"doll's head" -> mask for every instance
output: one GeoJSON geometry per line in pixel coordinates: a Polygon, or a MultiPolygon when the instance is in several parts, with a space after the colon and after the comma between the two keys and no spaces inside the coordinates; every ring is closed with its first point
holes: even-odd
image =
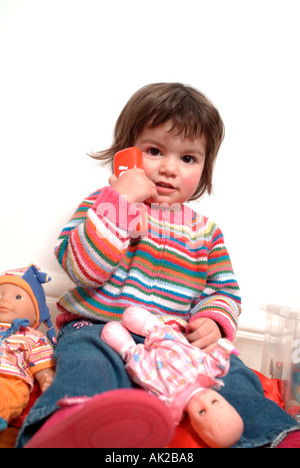
{"type": "Polygon", "coordinates": [[[213,448],[225,448],[233,446],[240,438],[243,432],[244,425],[240,416],[234,408],[217,392],[211,389],[205,389],[192,396],[187,406],[187,410],[191,424],[194,430],[207,445],[213,448]]]}
{"type": "Polygon", "coordinates": [[[44,290],[42,284],[49,282],[51,279],[47,274],[42,273],[36,266],[32,265],[26,269],[10,271],[0,275],[0,322],[12,324],[15,319],[28,319],[30,327],[37,328],[43,321],[48,329],[47,336],[55,344],[55,332],[50,317],[49,309],[46,304],[46,299],[44,290]]]}
{"type": "Polygon", "coordinates": [[[113,170],[113,161],[115,153],[129,147],[136,146],[137,139],[146,128],[153,128],[168,123],[170,128],[169,132],[173,132],[177,135],[182,135],[186,138],[196,139],[203,138],[206,144],[205,164],[202,176],[197,188],[190,200],[195,200],[206,192],[211,193],[212,189],[212,178],[213,166],[220,146],[224,137],[224,125],[217,109],[203,94],[194,88],[180,83],[154,83],[141,88],[132,96],[121,112],[116,123],[113,143],[108,150],[93,153],[92,157],[102,161],[106,164],[110,164],[113,170]]]}
{"type": "Polygon", "coordinates": [[[34,304],[29,293],[23,288],[15,284],[11,283],[0,283],[0,322],[5,323],[12,324],[16,318],[23,319],[28,319],[30,327],[33,327],[36,322],[36,312],[34,304]]]}

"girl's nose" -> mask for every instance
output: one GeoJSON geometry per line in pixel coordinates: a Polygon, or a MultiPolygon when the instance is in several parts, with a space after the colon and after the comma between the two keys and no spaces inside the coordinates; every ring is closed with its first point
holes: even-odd
{"type": "Polygon", "coordinates": [[[160,172],[170,177],[175,176],[177,175],[178,169],[178,161],[174,158],[166,158],[162,160],[160,167],[160,172]]]}

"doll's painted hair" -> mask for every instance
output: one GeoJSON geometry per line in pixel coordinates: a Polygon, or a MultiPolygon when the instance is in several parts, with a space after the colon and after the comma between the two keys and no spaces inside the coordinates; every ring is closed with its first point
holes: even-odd
{"type": "Polygon", "coordinates": [[[125,148],[133,146],[138,136],[146,126],[152,128],[170,121],[172,124],[170,130],[178,135],[183,134],[185,138],[190,138],[194,139],[204,137],[206,144],[206,154],[204,171],[196,191],[190,200],[194,200],[200,197],[206,192],[212,193],[212,176],[214,163],[224,136],[224,125],[219,113],[213,104],[208,100],[206,96],[194,88],[180,83],[154,83],[141,88],[132,96],[123,109],[119,116],[115,126],[114,139],[111,147],[104,151],[92,153],[92,157],[99,160],[104,164],[113,166],[113,161],[115,153],[125,148]]]}

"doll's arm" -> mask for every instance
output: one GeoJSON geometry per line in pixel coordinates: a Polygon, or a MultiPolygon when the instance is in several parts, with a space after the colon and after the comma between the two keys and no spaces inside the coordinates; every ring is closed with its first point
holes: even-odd
{"type": "Polygon", "coordinates": [[[42,392],[46,392],[44,391],[52,384],[55,374],[55,369],[53,368],[48,368],[39,371],[35,373],[34,377],[35,377],[39,384],[42,392]]]}
{"type": "Polygon", "coordinates": [[[112,321],[105,324],[102,330],[101,335],[101,339],[117,353],[118,353],[125,362],[127,362],[133,354],[136,347],[136,344],[129,332],[124,325],[119,322],[112,321]]]}
{"type": "Polygon", "coordinates": [[[203,360],[204,365],[208,373],[212,374],[217,377],[221,377],[225,376],[228,372],[230,365],[230,355],[234,354],[238,355],[239,353],[232,343],[225,339],[218,339],[217,346],[214,351],[210,354],[206,354],[203,360]]]}

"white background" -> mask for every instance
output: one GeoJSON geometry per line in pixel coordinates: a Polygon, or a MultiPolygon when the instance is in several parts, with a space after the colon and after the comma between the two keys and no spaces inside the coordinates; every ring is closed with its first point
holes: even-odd
{"type": "Polygon", "coordinates": [[[181,81],[200,89],[216,104],[225,122],[226,137],[219,154],[214,177],[214,196],[206,197],[193,205],[199,212],[212,218],[222,229],[242,291],[244,311],[240,323],[243,329],[261,330],[264,326],[264,315],[258,310],[261,303],[277,303],[300,309],[299,200],[299,136],[300,82],[299,51],[300,37],[298,0],[153,0],[149,2],[133,0],[0,0],[0,219],[0,270],[22,266],[34,262],[53,275],[62,275],[52,251],[59,233],[83,198],[93,191],[107,183],[108,173],[85,153],[104,149],[110,145],[114,125],[119,113],[129,98],[138,88],[152,82],[165,81],[181,81]]]}

